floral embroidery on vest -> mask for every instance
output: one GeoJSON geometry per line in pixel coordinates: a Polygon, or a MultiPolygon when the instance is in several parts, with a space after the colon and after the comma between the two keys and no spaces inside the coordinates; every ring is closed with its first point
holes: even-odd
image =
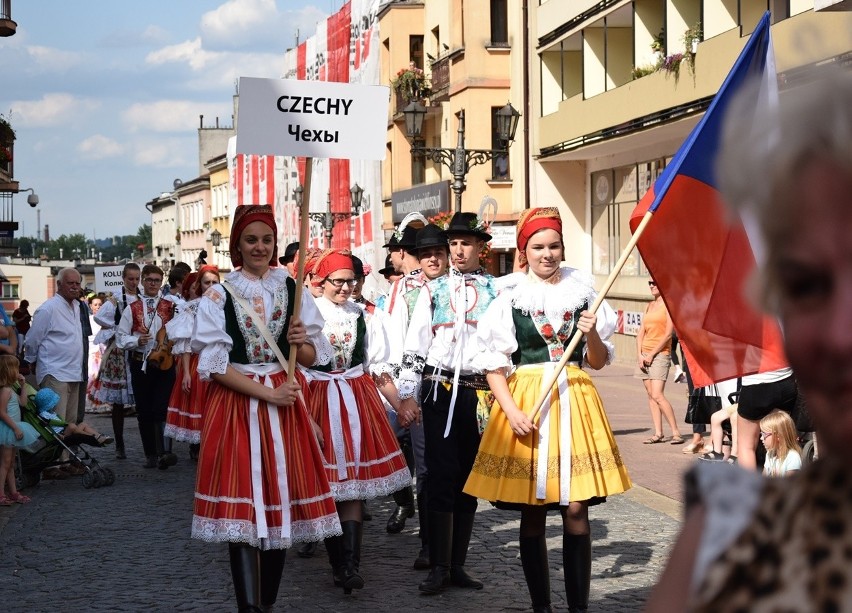
{"type": "Polygon", "coordinates": [[[569,339],[573,331],[574,323],[574,313],[571,311],[566,311],[563,318],[564,320],[558,331],[554,331],[553,327],[549,321],[543,310],[537,310],[529,314],[541,336],[546,342],[549,355],[551,361],[559,361],[564,354],[565,348],[565,344],[569,339]]]}

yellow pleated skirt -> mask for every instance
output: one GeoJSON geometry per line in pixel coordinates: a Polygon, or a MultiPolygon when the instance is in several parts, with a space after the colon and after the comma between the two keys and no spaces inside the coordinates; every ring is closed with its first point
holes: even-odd
{"type": "MultiPolygon", "coordinates": [[[[546,482],[546,499],[536,498],[536,470],[539,452],[538,447],[539,433],[535,431],[519,438],[512,430],[498,402],[494,403],[473,468],[464,488],[466,494],[498,503],[537,505],[558,505],[560,501],[560,401],[555,385],[550,397],[549,443],[546,482]]],[[[630,479],[612,432],[599,395],[589,375],[576,366],[566,366],[571,419],[571,462],[570,501],[586,501],[624,492],[631,487],[630,479]]],[[[544,367],[524,366],[507,380],[511,394],[520,408],[529,414],[541,390],[544,367]]]]}

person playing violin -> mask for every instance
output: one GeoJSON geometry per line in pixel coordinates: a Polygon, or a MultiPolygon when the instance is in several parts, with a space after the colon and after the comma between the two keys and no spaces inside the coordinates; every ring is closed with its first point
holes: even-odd
{"type": "Polygon", "coordinates": [[[154,265],[144,265],[141,273],[143,292],[139,300],[132,303],[123,311],[116,335],[117,346],[127,351],[130,364],[131,380],[136,406],[140,435],[146,459],[144,467],[166,469],[177,462],[177,455],[165,451],[163,432],[166,420],[169,396],[175,381],[174,365],[161,364],[147,361],[159,344],[166,342],[164,336],[157,336],[174,315],[174,302],[160,298],[160,287],[163,281],[163,270],[154,265]]]}

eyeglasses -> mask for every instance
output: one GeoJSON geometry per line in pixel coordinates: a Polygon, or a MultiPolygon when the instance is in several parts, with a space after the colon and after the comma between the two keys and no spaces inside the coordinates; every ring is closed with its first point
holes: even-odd
{"type": "Polygon", "coordinates": [[[761,439],[765,439],[768,437],[773,435],[773,433],[771,432],[767,432],[761,431],[760,433],[760,437],[761,439]]]}
{"type": "Polygon", "coordinates": [[[655,287],[657,285],[655,281],[648,281],[649,288],[650,287],[655,287]]]}
{"type": "Polygon", "coordinates": [[[354,288],[358,281],[355,279],[336,279],[326,278],[326,281],[331,283],[335,288],[342,288],[345,284],[350,288],[354,288]]]}
{"type": "Polygon", "coordinates": [[[143,282],[146,283],[160,284],[164,281],[163,280],[162,278],[152,278],[151,277],[143,279],[143,282]]]}

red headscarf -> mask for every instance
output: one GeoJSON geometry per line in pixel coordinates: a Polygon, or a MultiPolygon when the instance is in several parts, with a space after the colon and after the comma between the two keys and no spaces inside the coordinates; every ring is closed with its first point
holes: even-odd
{"type": "Polygon", "coordinates": [[[529,209],[522,214],[518,222],[517,229],[517,247],[520,252],[524,252],[529,240],[535,233],[543,229],[553,229],[562,235],[562,227],[561,218],[558,209],[554,207],[540,207],[529,209]]]}
{"type": "Polygon", "coordinates": [[[220,276],[220,273],[218,267],[213,265],[203,265],[198,269],[196,278],[194,284],[200,287],[201,280],[206,273],[213,273],[217,278],[217,283],[220,276]]]}
{"type": "Polygon", "coordinates": [[[274,217],[272,207],[268,205],[243,205],[236,207],[235,214],[230,234],[230,257],[235,268],[243,265],[242,257],[238,250],[240,238],[247,225],[254,222],[259,221],[269,226],[272,230],[276,243],[269,263],[270,267],[278,266],[277,245],[277,226],[274,217]]]}
{"type": "Polygon", "coordinates": [[[318,258],[313,267],[314,283],[317,285],[332,273],[338,270],[354,270],[350,252],[343,250],[326,250],[318,258]]]}

